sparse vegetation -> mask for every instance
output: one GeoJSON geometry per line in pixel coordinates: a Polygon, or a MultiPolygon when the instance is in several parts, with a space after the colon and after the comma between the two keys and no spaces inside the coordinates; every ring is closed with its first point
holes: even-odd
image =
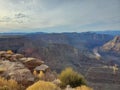
{"type": "Polygon", "coordinates": [[[37,76],[37,71],[35,70],[34,69],[33,74],[36,78],[37,76]]]}
{"type": "Polygon", "coordinates": [[[50,82],[40,81],[37,82],[31,86],[26,89],[27,90],[59,90],[59,88],[54,84],[50,82]]]}
{"type": "MultiPolygon", "coordinates": [[[[1,59],[1,61],[3,61],[1,66],[5,66],[1,68],[0,68],[1,70],[0,71],[2,73],[7,75],[3,76],[4,77],[8,79],[9,80],[3,79],[5,78],[0,77],[0,90],[32,90],[64,90],[77,90],[84,90],[85,87],[85,90],[91,90],[86,86],[82,86],[80,85],[85,85],[85,78],[84,80],[83,76],[76,72],[71,68],[67,68],[61,72],[61,74],[59,75],[55,72],[54,72],[49,69],[45,70],[46,71],[38,70],[34,70],[36,69],[31,70],[33,73],[30,72],[28,68],[27,70],[24,65],[27,67],[26,63],[30,66],[32,65],[23,61],[30,61],[29,59],[25,57],[21,57],[21,59],[18,59],[14,61],[8,60],[5,58],[12,57],[17,54],[15,54],[10,50],[9,50],[5,52],[4,51],[0,53],[3,54],[4,54],[1,59]],[[7,71],[9,67],[13,67],[11,68],[10,69],[10,75],[7,71]],[[22,70],[20,69],[25,68],[22,70]],[[23,70],[23,73],[19,73],[22,72],[23,70]],[[22,86],[23,84],[24,86],[24,87],[22,86]],[[6,64],[7,62],[7,66],[6,64]],[[17,72],[14,72],[15,71],[17,72]],[[7,76],[9,77],[6,77],[7,76]],[[31,85],[32,84],[34,85],[31,85]]],[[[37,66],[41,65],[41,63],[38,65],[38,64],[34,66],[37,67],[37,66]]],[[[36,58],[34,61],[36,60],[36,63],[38,63],[36,58]]]]}
{"type": "Polygon", "coordinates": [[[87,84],[86,83],[84,77],[76,72],[71,68],[65,68],[67,69],[63,70],[59,76],[59,80],[60,79],[62,83],[61,86],[64,87],[68,85],[72,86],[70,87],[75,87],[83,85],[87,84]]]}
{"type": "Polygon", "coordinates": [[[38,73],[38,78],[41,80],[43,80],[45,75],[44,75],[43,71],[40,71],[39,75],[38,73]]]}
{"type": "Polygon", "coordinates": [[[11,50],[7,50],[8,55],[9,54],[13,54],[13,51],[11,50]]]}
{"type": "Polygon", "coordinates": [[[7,80],[1,77],[0,78],[0,90],[24,90],[24,87],[20,85],[14,80],[7,80]]]}

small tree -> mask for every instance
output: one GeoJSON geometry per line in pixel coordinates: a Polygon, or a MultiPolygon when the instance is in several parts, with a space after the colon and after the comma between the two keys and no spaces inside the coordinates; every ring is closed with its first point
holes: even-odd
{"type": "Polygon", "coordinates": [[[86,83],[84,77],[76,72],[71,68],[65,68],[67,69],[63,70],[59,76],[59,80],[60,79],[62,83],[61,86],[64,87],[68,85],[72,86],[70,87],[75,87],[83,85],[87,84],[86,83]]]}

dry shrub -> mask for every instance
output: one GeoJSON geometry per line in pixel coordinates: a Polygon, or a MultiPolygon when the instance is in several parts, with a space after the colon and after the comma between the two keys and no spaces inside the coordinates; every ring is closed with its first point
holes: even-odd
{"type": "Polygon", "coordinates": [[[54,84],[50,82],[40,81],[37,82],[31,86],[30,86],[25,90],[59,90],[59,88],[54,84]]]}
{"type": "Polygon", "coordinates": [[[65,68],[67,69],[63,70],[59,76],[59,80],[60,79],[62,83],[61,82],[61,87],[67,87],[65,86],[70,85],[72,88],[83,85],[86,85],[86,82],[83,76],[80,74],[76,72],[71,68],[65,68]]]}
{"type": "Polygon", "coordinates": [[[35,70],[34,69],[33,74],[36,78],[37,76],[37,71],[35,70]]]}
{"type": "Polygon", "coordinates": [[[13,54],[13,51],[11,50],[7,50],[7,54],[13,54]]]}
{"type": "Polygon", "coordinates": [[[21,85],[20,85],[14,80],[7,80],[1,77],[0,78],[0,90],[21,90],[22,89],[23,90],[21,85]]]}
{"type": "Polygon", "coordinates": [[[43,71],[40,71],[39,75],[38,73],[38,77],[40,80],[44,80],[45,74],[44,75],[43,71]]]}

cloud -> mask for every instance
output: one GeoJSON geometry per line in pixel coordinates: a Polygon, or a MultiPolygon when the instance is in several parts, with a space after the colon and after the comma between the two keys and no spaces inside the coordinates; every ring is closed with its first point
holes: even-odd
{"type": "Polygon", "coordinates": [[[0,18],[0,23],[14,23],[12,24],[16,23],[20,23],[18,24],[23,23],[27,21],[25,20],[30,18],[26,15],[22,13],[16,13],[18,14],[14,14],[13,16],[4,16],[0,18]]]}
{"type": "Polygon", "coordinates": [[[31,29],[37,30],[35,29],[44,30],[52,30],[52,28],[55,32],[55,28],[57,30],[63,29],[61,31],[67,30],[70,31],[84,31],[106,29],[115,29],[120,30],[120,14],[119,10],[120,6],[120,0],[1,0],[0,3],[0,26],[1,28],[20,29],[31,29]]]}
{"type": "Polygon", "coordinates": [[[26,18],[28,16],[22,13],[17,13],[19,14],[15,14],[15,18],[26,18]]]}
{"type": "Polygon", "coordinates": [[[10,17],[4,16],[4,17],[0,19],[0,22],[10,22],[11,20],[11,18],[10,17]]]}

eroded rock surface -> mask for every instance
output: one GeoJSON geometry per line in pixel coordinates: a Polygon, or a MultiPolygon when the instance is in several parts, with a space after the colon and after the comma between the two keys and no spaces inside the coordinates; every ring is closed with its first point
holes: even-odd
{"type": "Polygon", "coordinates": [[[31,83],[33,83],[35,78],[33,74],[33,70],[37,67],[43,64],[44,62],[39,59],[31,57],[25,57],[25,56],[21,54],[9,53],[6,51],[0,51],[0,76],[5,78],[8,79],[13,79],[17,81],[18,83],[22,83],[23,85],[27,85],[31,83]]]}

